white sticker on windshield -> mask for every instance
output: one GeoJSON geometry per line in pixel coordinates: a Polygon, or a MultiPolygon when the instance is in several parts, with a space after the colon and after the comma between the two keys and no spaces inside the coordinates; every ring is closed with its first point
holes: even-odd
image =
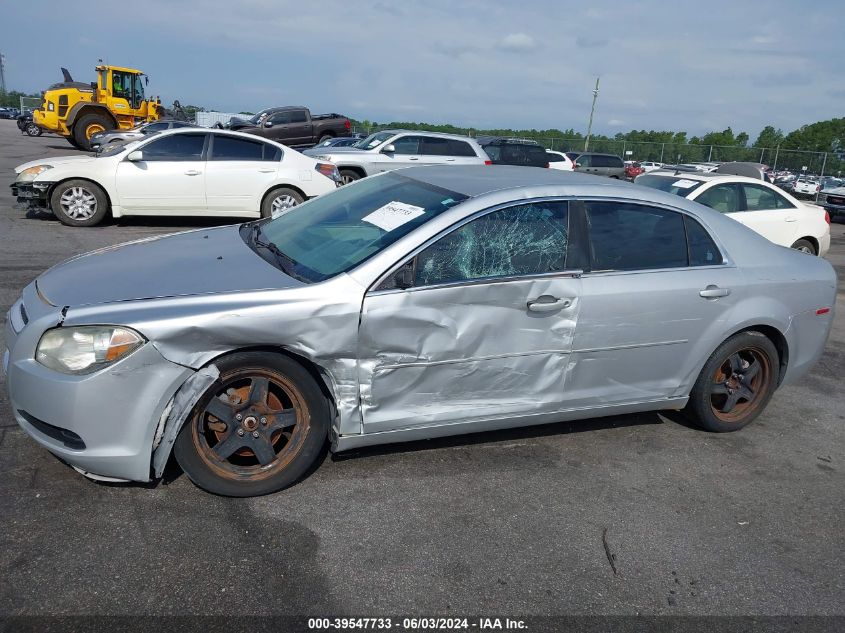
{"type": "Polygon", "coordinates": [[[674,187],[683,189],[690,188],[698,184],[698,182],[693,180],[685,179],[681,179],[676,181],[671,185],[674,187]]]}
{"type": "Polygon", "coordinates": [[[424,214],[425,210],[424,208],[397,201],[392,201],[383,206],[362,218],[363,221],[370,223],[388,232],[389,232],[424,214]]]}

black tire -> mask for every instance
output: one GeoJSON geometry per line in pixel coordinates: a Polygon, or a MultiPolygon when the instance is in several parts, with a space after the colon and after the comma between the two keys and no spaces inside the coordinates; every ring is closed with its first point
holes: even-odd
{"type": "Polygon", "coordinates": [[[812,255],[818,255],[815,246],[809,241],[805,239],[799,239],[790,247],[793,249],[798,250],[806,253],[812,255]]]}
{"type": "Polygon", "coordinates": [[[264,198],[260,210],[262,218],[268,218],[272,217],[274,212],[282,212],[303,202],[304,198],[301,194],[292,189],[284,187],[280,187],[270,191],[264,198]]]}
{"type": "Polygon", "coordinates": [[[780,367],[779,355],[773,343],[764,335],[758,332],[748,331],[736,334],[721,344],[705,364],[691,392],[686,410],[696,423],[706,430],[714,432],[731,432],[746,427],[764,410],[777,386],[780,367]]]}
{"type": "Polygon", "coordinates": [[[362,178],[362,176],[357,171],[348,169],[342,169],[339,171],[341,179],[343,185],[349,184],[362,178]]]}
{"type": "Polygon", "coordinates": [[[91,181],[74,179],[63,182],[55,187],[50,197],[50,206],[55,216],[65,225],[76,227],[88,227],[97,225],[109,214],[109,201],[103,189],[91,181]]]}
{"type": "Polygon", "coordinates": [[[26,125],[25,131],[28,136],[33,137],[37,137],[42,135],[43,130],[37,125],[31,122],[26,125]]]}
{"type": "Polygon", "coordinates": [[[65,137],[68,142],[75,148],[81,150],[83,150],[83,148],[79,146],[73,136],[68,136],[70,137],[65,137]]]}
{"type": "Polygon", "coordinates": [[[257,496],[277,492],[297,482],[318,459],[328,435],[331,417],[329,404],[316,380],[299,363],[283,355],[265,352],[240,352],[217,361],[220,377],[207,391],[179,432],[174,447],[176,460],[193,483],[211,493],[233,497],[257,496]],[[265,463],[258,456],[263,455],[265,463]]]}
{"type": "Polygon", "coordinates": [[[335,138],[334,135],[330,134],[323,134],[319,139],[317,144],[319,144],[327,140],[335,138]]]}
{"type": "Polygon", "coordinates": [[[73,127],[73,136],[77,146],[86,151],[91,151],[90,138],[94,133],[101,131],[109,131],[115,129],[115,125],[111,119],[105,115],[100,113],[92,113],[81,116],[75,123],[73,127]],[[94,130],[97,132],[90,132],[94,130]]]}

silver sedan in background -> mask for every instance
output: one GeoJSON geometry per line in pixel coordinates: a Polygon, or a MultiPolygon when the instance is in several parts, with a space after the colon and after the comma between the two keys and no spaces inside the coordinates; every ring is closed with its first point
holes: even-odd
{"type": "Polygon", "coordinates": [[[266,494],[289,486],[309,470],[327,439],[335,451],[369,445],[650,410],[685,409],[690,418],[709,431],[734,431],[747,425],[764,409],[776,388],[802,378],[822,353],[833,319],[837,279],[829,262],[778,246],[720,213],[668,193],[585,175],[520,167],[416,167],[369,178],[303,204],[276,218],[149,239],[95,251],[56,266],[28,285],[9,313],[6,327],[8,387],[16,421],[30,436],[78,470],[94,478],[145,481],[160,477],[171,451],[192,481],[213,493],[237,496],[266,494]]]}

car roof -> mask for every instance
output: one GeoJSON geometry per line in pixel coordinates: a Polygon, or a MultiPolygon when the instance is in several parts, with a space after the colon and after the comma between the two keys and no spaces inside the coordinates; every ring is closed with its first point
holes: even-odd
{"type": "Polygon", "coordinates": [[[213,133],[215,134],[242,138],[254,141],[259,141],[285,148],[286,146],[267,138],[261,137],[248,133],[230,130],[214,128],[197,127],[170,128],[156,133],[155,138],[160,138],[164,136],[179,134],[213,133]]]}
{"type": "Polygon", "coordinates": [[[536,141],[531,139],[501,136],[480,136],[475,139],[479,144],[484,145],[497,143],[502,144],[527,145],[543,147],[536,141]]]}
{"type": "Polygon", "coordinates": [[[623,189],[630,197],[632,184],[587,174],[542,168],[504,165],[487,166],[477,165],[467,165],[441,166],[415,166],[394,172],[425,183],[460,193],[469,197],[476,197],[491,192],[526,187],[536,187],[562,185],[579,186],[577,185],[600,186],[623,189]]]}
{"type": "Polygon", "coordinates": [[[730,174],[724,174],[713,172],[690,171],[670,169],[661,169],[648,172],[647,176],[655,176],[674,177],[704,182],[721,181],[744,182],[759,184],[761,183],[770,184],[760,179],[730,174]]]}
{"type": "Polygon", "coordinates": [[[394,129],[386,129],[378,131],[394,134],[404,133],[409,133],[428,136],[432,137],[445,138],[466,141],[477,141],[477,139],[463,135],[420,130],[394,129]]]}

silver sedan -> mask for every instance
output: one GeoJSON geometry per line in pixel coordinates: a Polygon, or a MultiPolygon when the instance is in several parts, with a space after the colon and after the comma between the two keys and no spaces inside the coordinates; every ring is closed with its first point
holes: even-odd
{"type": "Polygon", "coordinates": [[[832,322],[837,279],[828,261],[778,246],[736,222],[698,204],[658,191],[580,174],[518,167],[416,167],[369,178],[296,207],[277,218],[150,239],[88,253],[52,268],[28,286],[7,317],[5,366],[14,416],[32,438],[84,474],[99,479],[147,481],[161,476],[171,451],[192,481],[209,492],[237,496],[265,494],[287,487],[307,472],[327,440],[335,452],[369,445],[649,410],[682,409],[705,430],[720,432],[741,429],[761,413],[776,388],[801,378],[822,353],[832,322]]]}

